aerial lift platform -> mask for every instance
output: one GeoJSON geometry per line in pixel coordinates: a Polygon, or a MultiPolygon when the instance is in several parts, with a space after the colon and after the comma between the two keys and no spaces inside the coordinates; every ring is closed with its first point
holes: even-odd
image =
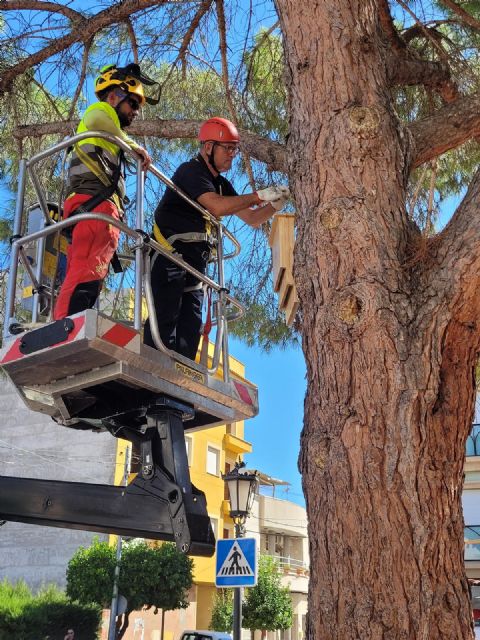
{"type": "Polygon", "coordinates": [[[144,231],[143,195],[144,183],[141,160],[137,159],[135,229],[104,214],[83,213],[66,220],[54,221],[36,171],[37,163],[88,137],[102,137],[115,143],[127,154],[135,155],[122,140],[104,132],[87,132],[64,141],[28,160],[21,160],[0,364],[29,408],[52,417],[58,424],[71,428],[104,431],[133,442],[140,455],[140,472],[128,488],[103,485],[22,478],[0,477],[0,519],[174,541],[181,551],[197,555],[212,555],[215,541],[208,516],[204,494],[190,484],[184,432],[247,419],[258,414],[257,388],[244,379],[231,375],[228,365],[228,323],[242,316],[244,310],[225,288],[223,261],[238,254],[240,247],[233,237],[217,220],[180,190],[153,165],[149,171],[200,211],[216,229],[217,244],[216,251],[218,282],[190,267],[179,254],[167,252],[144,231]],[[56,277],[46,278],[43,269],[47,244],[67,227],[87,219],[101,220],[117,226],[134,244],[132,260],[135,277],[135,294],[133,320],[113,318],[97,309],[88,309],[59,321],[51,321],[56,277]],[[156,320],[150,280],[150,254],[157,251],[196,276],[213,293],[216,334],[213,350],[207,362],[194,362],[169,349],[162,343],[156,320]],[[40,228],[29,230],[25,212],[25,191],[27,176],[32,181],[41,214],[40,228]],[[141,314],[143,297],[146,301],[156,349],[143,345],[141,335],[141,314]],[[26,278],[32,283],[31,317],[25,323],[17,317],[26,278]],[[228,255],[223,247],[226,240],[234,246],[228,255]]]}

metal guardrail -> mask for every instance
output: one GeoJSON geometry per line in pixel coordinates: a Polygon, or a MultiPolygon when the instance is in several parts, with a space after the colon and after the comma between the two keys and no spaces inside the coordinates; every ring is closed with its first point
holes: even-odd
{"type": "Polygon", "coordinates": [[[298,571],[301,574],[309,571],[309,565],[302,560],[296,559],[289,556],[276,556],[274,555],[272,556],[278,564],[281,569],[285,570],[289,570],[294,573],[298,571]]]}
{"type": "MultiPolygon", "coordinates": [[[[102,131],[88,131],[69,138],[35,155],[30,160],[20,159],[18,189],[14,220],[11,258],[6,300],[4,337],[10,337],[12,325],[18,325],[15,319],[16,287],[19,261],[21,261],[34,287],[32,323],[38,322],[39,291],[42,275],[43,259],[37,260],[36,271],[32,268],[24,251],[24,246],[37,241],[37,256],[44,257],[46,239],[50,234],[57,233],[84,220],[95,220],[104,221],[118,228],[135,241],[135,276],[134,329],[141,330],[142,293],[144,289],[154,345],[161,351],[176,359],[178,354],[166,347],[161,339],[156,316],[150,277],[150,249],[154,250],[183,268],[217,293],[216,310],[217,331],[214,352],[209,373],[213,374],[217,371],[221,355],[224,362],[228,362],[228,322],[240,318],[244,313],[244,306],[225,289],[224,260],[235,257],[240,251],[240,245],[231,233],[210,213],[181,190],[155,166],[151,165],[148,170],[198,211],[216,230],[217,240],[218,282],[199,272],[188,264],[177,254],[169,252],[143,232],[144,224],[144,176],[142,161],[134,151],[120,138],[102,131]],[[137,172],[136,189],[136,228],[132,229],[124,223],[104,214],[94,213],[78,214],[71,219],[55,222],[50,217],[48,203],[35,169],[37,163],[82,140],[94,137],[103,138],[115,144],[136,161],[137,172]],[[44,216],[43,228],[39,231],[22,236],[23,218],[25,203],[25,190],[27,174],[33,184],[39,204],[44,216]],[[225,236],[234,246],[233,252],[224,254],[223,241],[225,236]],[[237,309],[232,313],[227,311],[228,304],[237,309]]],[[[223,379],[229,381],[229,368],[223,366],[223,379]]]]}

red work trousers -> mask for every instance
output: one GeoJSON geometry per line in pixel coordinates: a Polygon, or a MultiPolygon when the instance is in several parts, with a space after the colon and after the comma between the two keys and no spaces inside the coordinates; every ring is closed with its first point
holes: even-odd
{"type": "MultiPolygon", "coordinates": [[[[104,222],[92,220],[78,222],[73,228],[72,241],[68,248],[66,277],[61,287],[54,309],[54,319],[58,320],[93,306],[101,290],[102,284],[108,272],[109,264],[118,245],[119,229],[104,222]]],[[[64,206],[63,218],[68,218],[69,214],[93,196],[86,194],[76,194],[66,199],[64,206]]],[[[96,212],[106,214],[119,220],[119,212],[116,206],[107,199],[92,210],[96,212]]]]}

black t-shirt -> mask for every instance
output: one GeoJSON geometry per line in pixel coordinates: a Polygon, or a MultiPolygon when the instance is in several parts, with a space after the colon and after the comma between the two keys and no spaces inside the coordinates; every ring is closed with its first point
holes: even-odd
{"type": "MultiPolygon", "coordinates": [[[[161,200],[155,211],[155,220],[162,233],[166,237],[177,233],[194,232],[205,232],[205,222],[202,214],[189,204],[171,189],[167,187],[161,200]]],[[[175,172],[172,178],[172,182],[185,192],[191,199],[196,201],[203,193],[214,192],[222,195],[233,196],[237,194],[231,183],[221,175],[213,176],[203,158],[199,155],[187,162],[181,164],[175,172]]]]}

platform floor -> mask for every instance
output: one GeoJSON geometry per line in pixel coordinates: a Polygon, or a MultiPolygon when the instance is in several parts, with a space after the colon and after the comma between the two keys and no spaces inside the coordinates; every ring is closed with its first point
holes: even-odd
{"type": "Polygon", "coordinates": [[[196,417],[184,424],[187,431],[242,420],[253,417],[258,413],[258,389],[248,381],[232,375],[231,380],[225,383],[219,375],[210,375],[207,368],[177,354],[174,358],[142,344],[140,333],[125,324],[114,321],[95,310],[90,309],[72,316],[73,326],[66,339],[29,353],[25,353],[25,344],[37,341],[41,347],[46,329],[42,328],[5,340],[0,353],[0,364],[30,409],[49,415],[61,424],[75,428],[88,428],[103,429],[102,419],[144,405],[160,393],[192,405],[196,417]]]}

